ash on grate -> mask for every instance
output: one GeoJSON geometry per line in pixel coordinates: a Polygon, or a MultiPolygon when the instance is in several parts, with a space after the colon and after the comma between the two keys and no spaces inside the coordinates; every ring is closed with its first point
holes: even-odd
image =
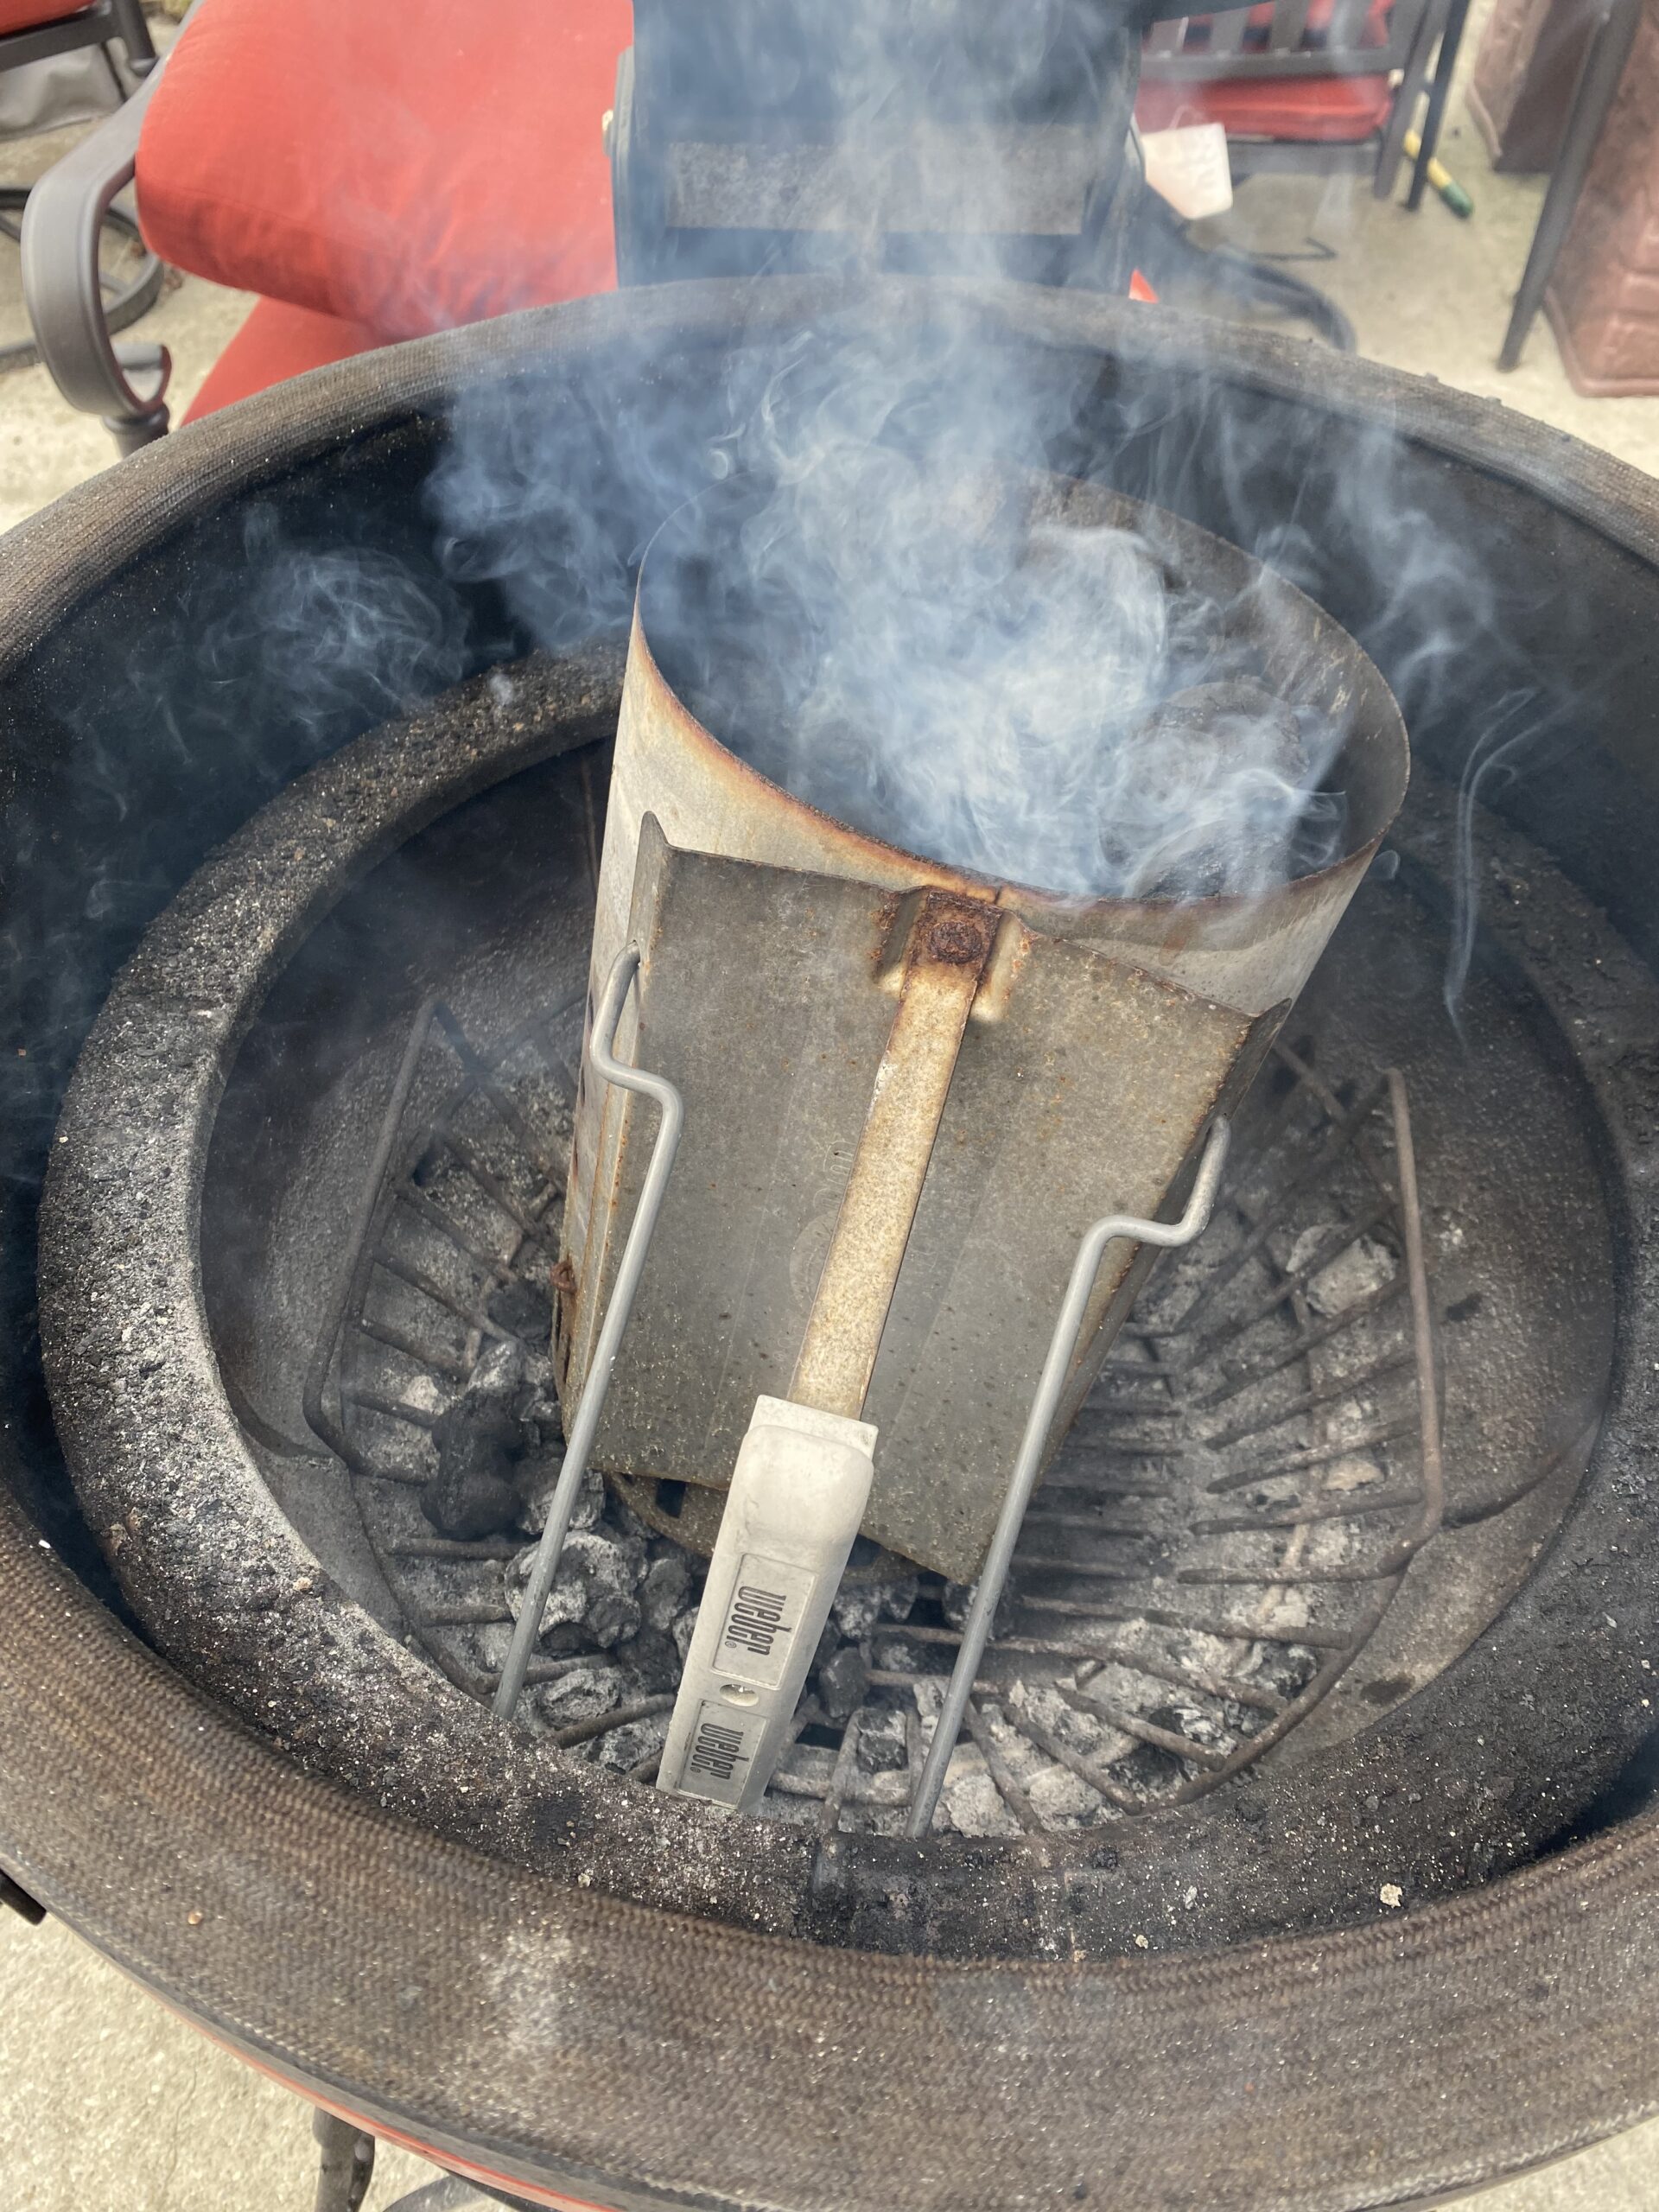
{"type": "MultiPolygon", "coordinates": [[[[1030,1510],[937,1815],[939,1827],[973,1836],[1085,1829],[1198,1794],[1294,1725],[1368,1637],[1398,1580],[1396,1548],[1420,1516],[1417,1407],[1383,1081],[1331,1090],[1286,1048],[1202,1251],[1173,1258],[1148,1287],[1030,1510]]],[[[556,1247],[559,1180],[516,1128],[530,1105],[563,1128],[562,1089],[546,1083],[544,1053],[493,1055],[493,1087],[468,1098],[470,1159],[432,1151],[344,1386],[378,1457],[356,1493],[412,1630],[446,1672],[485,1702],[500,1677],[563,1453],[543,1288],[556,1247]],[[467,1194],[477,1182],[467,1245],[410,1241],[467,1194]]],[[[518,1711],[522,1724],[636,1783],[651,1783],[693,1631],[704,1573],[693,1531],[708,1524],[658,1487],[588,1478],[578,1502],[518,1711]]],[[[825,1629],[762,1816],[865,1833],[901,1834],[973,1594],[860,1541],[825,1629]]]]}

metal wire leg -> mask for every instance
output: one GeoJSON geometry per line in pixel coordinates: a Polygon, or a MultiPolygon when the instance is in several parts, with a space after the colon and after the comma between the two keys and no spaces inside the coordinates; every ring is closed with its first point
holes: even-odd
{"type": "Polygon", "coordinates": [[[679,1092],[668,1080],[615,1060],[613,1049],[624,1003],[641,962],[639,946],[628,945],[613,965],[589,1042],[589,1063],[606,1081],[652,1099],[661,1109],[658,1132],[582,1395],[493,1705],[497,1718],[511,1719],[518,1704],[591,1450],[679,1141],[684,1115],[679,1092]]]}
{"type": "Polygon", "coordinates": [[[1437,152],[1445,111],[1469,10],[1470,0],[1452,0],[1440,41],[1440,51],[1406,206],[1410,213],[1419,209],[1428,178],[1428,171],[1437,152]]]}
{"type": "Polygon", "coordinates": [[[1171,1249],[1192,1242],[1208,1224],[1231,1138],[1229,1122],[1219,1120],[1212,1129],[1187,1206],[1179,1222],[1172,1225],[1125,1216],[1107,1216],[1088,1230],[1079,1247],[1025,1428],[1004,1503],[962,1632],[960,1647],[926,1759],[907,1817],[906,1833],[913,1838],[928,1834],[964,1718],[1023,1522],[1041,1467],[1044,1448],[1066,1383],[1078,1336],[1106,1247],[1120,1238],[1171,1249]]]}
{"type": "Polygon", "coordinates": [[[459,2176],[445,2176],[400,2198],[386,2208],[386,2212],[486,2212],[492,2202],[507,2202],[507,2199],[488,2196],[459,2176]]]}
{"type": "Polygon", "coordinates": [[[1428,59],[1447,19],[1447,0],[1432,0],[1423,11],[1412,40],[1380,149],[1372,188],[1374,197],[1382,200],[1391,197],[1403,152],[1404,138],[1415,118],[1416,108],[1427,75],[1428,59]]]}

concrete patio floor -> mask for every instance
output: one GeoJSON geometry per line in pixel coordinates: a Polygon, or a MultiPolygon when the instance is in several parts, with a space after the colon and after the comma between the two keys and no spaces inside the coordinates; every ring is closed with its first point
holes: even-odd
{"type": "MultiPolygon", "coordinates": [[[[0,1910],[0,2212],[304,2212],[312,2203],[314,2159],[308,2108],[179,2023],[55,1923],[34,1929],[0,1910]]],[[[1542,181],[1494,177],[1455,98],[1443,158],[1475,197],[1475,218],[1461,223],[1432,195],[1417,216],[1374,200],[1363,181],[1264,180],[1247,188],[1220,233],[1276,252],[1301,253],[1313,239],[1334,257],[1301,265],[1351,315],[1363,353],[1498,398],[1659,474],[1659,401],[1583,400],[1567,385],[1549,330],[1540,320],[1520,371],[1506,378],[1493,365],[1542,193],[1542,181]]],[[[106,432],[63,404],[42,368],[0,373],[0,528],[10,526],[114,459],[106,432]]],[[[1478,2198],[1479,2212],[1659,2212],[1659,2121],[1478,2198]]],[[[160,303],[130,334],[162,340],[174,354],[173,403],[176,420],[251,302],[188,276],[171,282],[160,303]]],[[[73,140],[73,132],[0,146],[0,181],[28,181],[73,140]]],[[[434,2172],[406,2153],[383,2152],[368,2205],[375,2212],[434,2172]]],[[[0,310],[17,281],[15,253],[0,268],[0,310]]]]}

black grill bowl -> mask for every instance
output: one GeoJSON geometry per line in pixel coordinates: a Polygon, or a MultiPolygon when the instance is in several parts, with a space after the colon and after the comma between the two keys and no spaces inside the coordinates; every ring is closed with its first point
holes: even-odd
{"type": "MultiPolygon", "coordinates": [[[[181,433],[62,501],[0,550],[0,672],[7,802],[6,1425],[0,1437],[0,1862],[41,1901],[176,2008],[283,2078],[387,2131],[546,2201],[834,2207],[1340,2208],[1409,2202],[1512,2173],[1659,2110],[1649,2024],[1659,1988],[1659,1835],[1635,1783],[1585,1817],[1590,1777],[1641,1760],[1652,1573],[1643,1550],[1653,1355],[1640,1330],[1653,1260],[1641,1170],[1659,1078],[1648,969],[1659,945],[1652,636],[1659,502],[1648,479],[1501,410],[1345,358],[1082,296],[882,286],[874,296],[782,278],[747,291],[692,285],[519,317],[322,370],[181,433]],[[690,455],[802,327],[863,312],[925,322],[944,298],[1031,365],[1056,458],[1082,468],[1109,451],[1118,481],[1284,563],[1360,638],[1398,691],[1420,759],[1455,781],[1478,747],[1490,800],[1635,950],[1577,982],[1575,1053],[1606,1149],[1624,1319],[1603,1436],[1571,1516],[1525,1591],[1480,1644],[1292,1798],[1262,1784],[1122,1849],[1120,1935],[1147,1907],[1147,1955],[1073,1958],[1068,1881],[1031,1878],[1001,1905],[1029,1930],[981,1959],[877,1955],[870,1896],[785,1832],[738,1884],[708,1853],[701,1815],[652,1802],[634,1839],[633,1903],[595,1876],[598,1808],[587,1780],[492,1775],[484,1722],[383,1637],[381,1732],[347,1744],[325,1687],[262,1712],[250,1647],[207,1650],[188,1591],[144,1592],[147,1632],[191,1651],[200,1688],[140,1639],[75,1509],[44,1391],[35,1329],[35,1206],[72,1069],[92,1021],[144,930],[212,851],[283,788],[281,867],[260,879],[232,848],[168,919],[175,945],[213,897],[219,943],[196,946],[196,995],[147,1002],[154,944],[123,977],[111,1033],[143,1020],[145,1081],[101,1095],[90,1062],[62,1129],[76,1167],[48,1255],[54,1313],[124,1299],[154,1357],[136,1425],[122,1376],[73,1372],[64,1396],[78,1457],[139,1450],[195,1497],[232,1439],[195,1281],[149,1257],[193,1224],[144,1220],[113,1176],[149,1145],[207,1147],[219,1090],[261,992],[355,872],[525,760],[499,738],[470,753],[410,705],[523,645],[489,562],[442,541],[427,484],[454,399],[520,384],[574,469],[612,582],[570,609],[571,641],[613,620],[664,485],[663,441],[690,455]],[[251,585],[271,548],[349,543],[393,556],[438,616],[391,663],[342,667],[295,709],[251,585]],[[478,1760],[478,1808],[424,1798],[387,1747],[425,1724],[478,1760]],[[1381,1852],[1354,1811],[1427,1762],[1435,1784],[1381,1852]],[[1229,1912],[1167,1951],[1178,1898],[1218,1863],[1229,1912]],[[1478,1844],[1455,1848],[1459,1801],[1478,1844]],[[1524,728],[1523,775],[1502,747],[1524,728]]],[[[382,1632],[300,1582],[273,1529],[270,1649],[382,1632]]]]}

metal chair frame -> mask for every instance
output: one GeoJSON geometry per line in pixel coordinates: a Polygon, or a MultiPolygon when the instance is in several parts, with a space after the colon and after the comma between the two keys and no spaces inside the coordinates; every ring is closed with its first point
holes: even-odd
{"type": "Polygon", "coordinates": [[[1142,80],[1194,84],[1401,74],[1388,124],[1381,133],[1358,141],[1290,140],[1229,136],[1229,154],[1235,180],[1267,172],[1325,174],[1374,170],[1374,192],[1379,199],[1391,195],[1404,149],[1404,138],[1425,88],[1430,99],[1408,205],[1418,207],[1435,149],[1469,0],[1395,0],[1382,45],[1361,46],[1370,0],[1335,0],[1330,25],[1309,44],[1310,0],[1275,0],[1266,48],[1245,48],[1250,10],[1246,5],[1161,22],[1149,30],[1142,49],[1142,80]],[[1208,26],[1205,42],[1188,48],[1187,41],[1194,23],[1208,26]],[[1439,60],[1431,79],[1429,64],[1438,44],[1439,60]]]}
{"type": "MultiPolygon", "coordinates": [[[[97,0],[81,10],[0,37],[0,71],[120,37],[140,89],[30,189],[23,211],[21,239],[25,300],[38,353],[70,404],[103,415],[124,454],[162,432],[168,418],[162,398],[170,366],[164,347],[113,345],[99,263],[99,239],[115,197],[132,179],[139,122],[159,66],[139,0],[97,0]],[[129,382],[128,370],[155,379],[147,394],[129,382]]],[[[152,301],[164,272],[152,256],[124,296],[120,324],[152,301]]]]}
{"type": "Polygon", "coordinates": [[[154,66],[156,57],[139,0],[92,0],[92,4],[65,11],[46,22],[0,35],[0,72],[63,53],[92,46],[105,48],[115,36],[123,41],[133,74],[142,78],[154,66]]]}
{"type": "Polygon", "coordinates": [[[1550,181],[1498,359],[1498,368],[1510,372],[1518,365],[1525,340],[1543,301],[1576,210],[1601,131],[1619,88],[1642,17],[1642,0],[1605,0],[1586,50],[1550,181]]]}

